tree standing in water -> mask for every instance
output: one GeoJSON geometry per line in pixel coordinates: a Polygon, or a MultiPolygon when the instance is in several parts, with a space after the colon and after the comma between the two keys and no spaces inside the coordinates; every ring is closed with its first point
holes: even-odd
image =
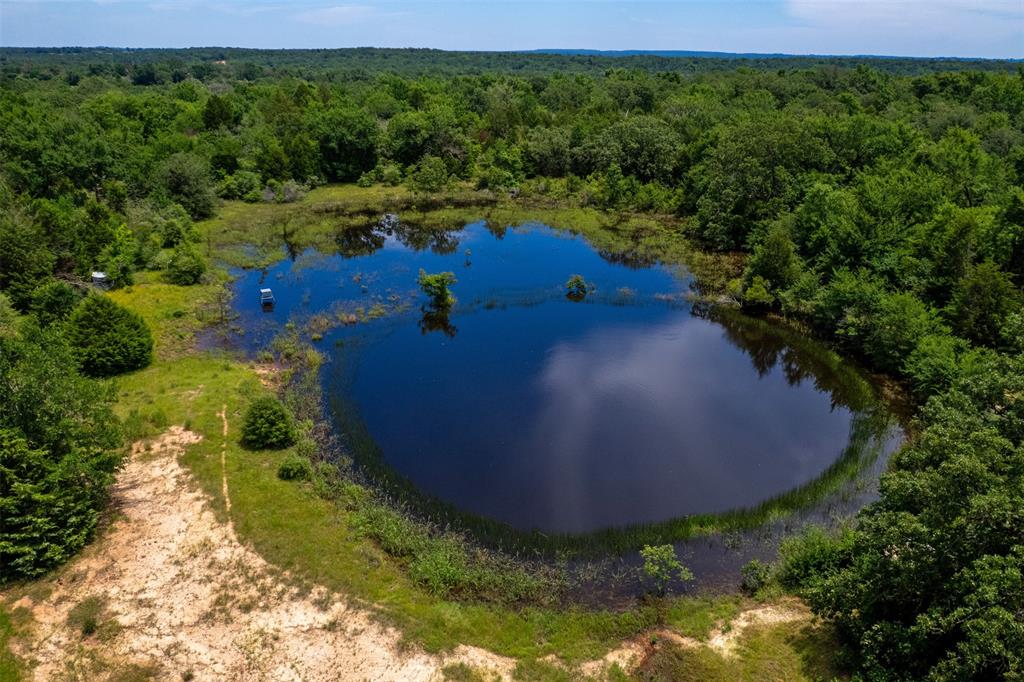
{"type": "Polygon", "coordinates": [[[449,287],[457,282],[453,272],[444,272],[429,274],[421,268],[418,277],[418,283],[421,289],[431,300],[432,307],[438,311],[450,309],[456,300],[449,287]]]}

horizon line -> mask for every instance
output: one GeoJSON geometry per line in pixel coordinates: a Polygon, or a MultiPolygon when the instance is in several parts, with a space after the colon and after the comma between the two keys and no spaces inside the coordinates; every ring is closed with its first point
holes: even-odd
{"type": "Polygon", "coordinates": [[[1024,57],[989,57],[942,55],[936,56],[859,53],[797,53],[775,52],[737,52],[721,50],[653,49],[551,48],[501,49],[453,49],[418,46],[395,47],[370,45],[325,47],[255,47],[224,45],[194,45],[185,47],[153,46],[77,45],[0,45],[0,50],[105,50],[128,51],[163,50],[246,50],[259,52],[306,51],[379,50],[394,50],[399,51],[418,50],[451,53],[511,54],[531,54],[565,56],[598,56],[610,58],[619,58],[637,56],[653,56],[667,58],[708,58],[723,57],[735,59],[775,58],[822,58],[939,61],[1023,62],[1024,57]]]}

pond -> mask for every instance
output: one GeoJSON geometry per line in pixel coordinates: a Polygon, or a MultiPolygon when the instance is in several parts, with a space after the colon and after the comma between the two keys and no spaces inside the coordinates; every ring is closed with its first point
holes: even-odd
{"type": "Polygon", "coordinates": [[[726,310],[714,310],[689,302],[692,279],[683,268],[598,252],[582,237],[534,223],[500,229],[481,221],[453,231],[419,230],[390,216],[379,223],[339,233],[336,253],[303,252],[265,269],[236,271],[235,304],[247,349],[264,349],[289,321],[313,339],[327,358],[322,379],[331,414],[364,471],[455,510],[521,531],[578,534],[760,507],[813,486],[838,470],[857,470],[891,451],[898,439],[865,378],[825,349],[790,330],[726,310]],[[447,314],[432,311],[416,286],[419,269],[454,272],[456,303],[447,314]],[[569,299],[564,284],[574,274],[582,275],[592,288],[582,299],[569,299]],[[277,302],[270,312],[261,308],[259,290],[271,287],[277,302]]]}

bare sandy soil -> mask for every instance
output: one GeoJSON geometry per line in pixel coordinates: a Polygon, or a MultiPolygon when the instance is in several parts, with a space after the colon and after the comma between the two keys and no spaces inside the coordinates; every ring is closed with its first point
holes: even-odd
{"type": "MultiPolygon", "coordinates": [[[[173,427],[160,438],[136,445],[112,492],[117,516],[98,540],[57,577],[44,582],[8,607],[28,611],[32,619],[13,643],[13,652],[32,664],[31,680],[85,680],[124,679],[126,674],[170,680],[440,680],[446,666],[459,662],[498,678],[510,679],[516,661],[465,645],[446,655],[432,655],[401,645],[400,633],[378,623],[368,609],[324,588],[304,586],[272,566],[238,540],[232,526],[217,519],[210,499],[195,486],[188,471],[178,463],[178,454],[201,437],[180,427],[173,427]]],[[[704,643],[668,632],[653,633],[684,646],[709,646],[727,657],[746,626],[807,618],[797,605],[748,610],[704,643]]],[[[584,664],[580,672],[598,677],[614,663],[628,671],[650,650],[650,636],[625,643],[601,659],[584,664]]],[[[225,499],[231,504],[225,477],[225,499]]]]}

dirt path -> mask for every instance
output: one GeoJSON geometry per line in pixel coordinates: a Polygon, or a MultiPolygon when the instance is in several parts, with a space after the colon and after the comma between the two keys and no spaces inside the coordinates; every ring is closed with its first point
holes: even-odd
{"type": "Polygon", "coordinates": [[[136,669],[166,680],[440,680],[443,666],[458,661],[509,676],[514,662],[464,646],[446,657],[399,650],[400,634],[375,622],[367,611],[350,605],[344,597],[321,588],[303,591],[238,540],[231,525],[216,520],[208,497],[196,490],[176,456],[200,436],[175,426],[163,436],[145,445],[137,444],[113,491],[114,503],[123,516],[52,584],[52,591],[36,599],[26,596],[11,606],[30,609],[34,623],[28,637],[15,642],[15,654],[36,663],[31,680],[98,680],[136,669]],[[92,634],[83,636],[82,626],[68,623],[69,614],[82,603],[100,605],[92,634]]]}
{"type": "MultiPolygon", "coordinates": [[[[118,519],[57,578],[42,581],[10,607],[29,611],[32,625],[14,643],[14,652],[34,665],[30,680],[124,680],[129,672],[164,680],[441,680],[443,667],[460,662],[501,679],[510,679],[516,661],[464,645],[447,655],[437,656],[400,647],[400,633],[379,624],[367,610],[324,588],[304,588],[240,543],[231,525],[218,520],[209,497],[200,491],[177,457],[201,436],[175,426],[158,439],[136,444],[112,491],[118,519]]],[[[780,622],[806,617],[799,609],[786,606],[748,610],[704,643],[666,631],[652,634],[687,647],[708,646],[729,656],[744,629],[754,624],[780,622]]],[[[602,658],[582,665],[581,673],[598,676],[614,663],[628,671],[650,651],[649,634],[625,643],[602,658]]],[[[230,510],[225,458],[228,429],[226,409],[221,412],[224,439],[221,458],[225,507],[230,510]]]]}
{"type": "Polygon", "coordinates": [[[223,426],[222,427],[221,463],[222,477],[222,493],[224,500],[226,512],[230,513],[231,509],[231,502],[229,492],[226,468],[226,456],[228,431],[227,408],[227,404],[222,404],[222,411],[216,415],[221,417],[223,426]]]}

